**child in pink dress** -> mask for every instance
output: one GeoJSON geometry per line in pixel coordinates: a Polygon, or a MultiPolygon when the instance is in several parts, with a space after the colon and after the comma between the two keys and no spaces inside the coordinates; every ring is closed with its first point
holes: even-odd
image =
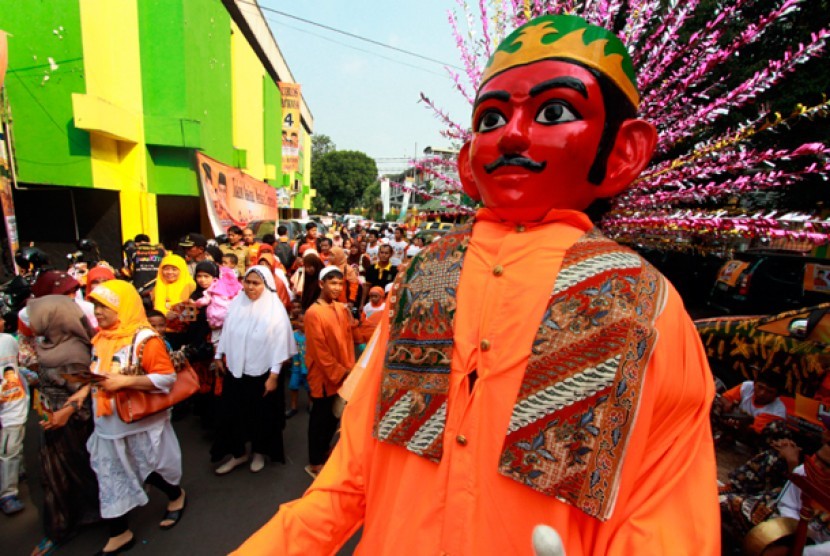
{"type": "Polygon", "coordinates": [[[194,302],[198,307],[206,307],[206,317],[211,330],[211,340],[215,347],[218,343],[229,306],[234,297],[241,291],[242,287],[233,270],[226,267],[219,267],[220,276],[205,291],[202,297],[194,302]]]}

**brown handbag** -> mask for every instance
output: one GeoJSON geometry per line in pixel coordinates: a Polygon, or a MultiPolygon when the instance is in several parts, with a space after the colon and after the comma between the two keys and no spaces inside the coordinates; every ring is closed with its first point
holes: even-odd
{"type": "MultiPolygon", "coordinates": [[[[165,410],[186,399],[198,391],[199,387],[198,375],[181,352],[174,352],[170,357],[177,374],[176,380],[170,392],[166,394],[149,392],[132,389],[119,390],[115,395],[116,409],[119,416],[125,423],[131,423],[153,414],[165,410]]],[[[154,336],[148,337],[136,347],[137,334],[129,352],[129,363],[124,370],[124,374],[135,375],[145,375],[142,365],[143,352],[148,340],[154,336]],[[133,365],[133,356],[136,352],[136,361],[133,365]]]]}

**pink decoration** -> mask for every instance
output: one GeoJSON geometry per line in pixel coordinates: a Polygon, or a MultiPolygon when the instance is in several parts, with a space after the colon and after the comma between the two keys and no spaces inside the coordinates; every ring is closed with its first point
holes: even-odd
{"type": "MultiPolygon", "coordinates": [[[[700,0],[480,0],[474,3],[456,0],[457,9],[448,15],[465,74],[448,70],[457,90],[472,104],[483,69],[496,44],[508,33],[532,17],[548,13],[573,13],[607,29],[624,20],[620,35],[632,55],[642,96],[639,114],[656,125],[660,133],[655,160],[626,194],[616,198],[614,211],[601,224],[608,233],[623,238],[636,238],[647,234],[668,239],[703,234],[715,239],[783,238],[820,244],[830,242],[830,225],[811,214],[785,221],[784,215],[746,216],[715,209],[693,211],[683,207],[709,206],[756,191],[788,187],[811,175],[830,174],[830,148],[824,143],[806,143],[794,149],[755,149],[750,142],[755,135],[780,129],[801,120],[827,116],[830,111],[828,100],[811,107],[797,106],[790,116],[771,115],[760,105],[756,115],[737,128],[714,136],[711,128],[729,114],[752,107],[761,95],[773,90],[804,63],[824,55],[830,29],[818,29],[804,44],[793,44],[741,83],[726,85],[712,76],[729,76],[728,66],[768,35],[770,30],[796,13],[809,0],[782,0],[775,2],[761,16],[745,17],[745,9],[759,6],[757,0],[729,0],[718,4],[699,29],[690,27],[699,17],[700,0]]],[[[415,190],[425,197],[461,189],[455,172],[445,160],[427,158],[413,165],[431,179],[433,194],[415,190]]],[[[455,122],[424,94],[422,100],[445,126],[443,135],[457,144],[470,138],[469,121],[455,122]]],[[[459,212],[469,212],[468,207],[458,207],[459,212]]]]}

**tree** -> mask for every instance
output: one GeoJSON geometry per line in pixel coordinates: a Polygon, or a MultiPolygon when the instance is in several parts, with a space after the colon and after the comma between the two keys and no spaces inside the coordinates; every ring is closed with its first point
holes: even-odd
{"type": "Polygon", "coordinates": [[[336,150],[336,146],[330,137],[323,134],[312,136],[312,161],[328,153],[336,150]]]}
{"type": "Polygon", "coordinates": [[[378,173],[375,161],[364,153],[357,151],[342,151],[332,150],[320,156],[312,158],[312,183],[318,195],[313,199],[314,211],[321,212],[348,213],[352,208],[360,205],[365,190],[376,182],[378,173]]]}
{"type": "Polygon", "coordinates": [[[382,206],[380,186],[380,182],[376,180],[376,181],[365,189],[363,193],[361,206],[368,211],[367,217],[374,220],[380,220],[382,216],[382,206]]]}

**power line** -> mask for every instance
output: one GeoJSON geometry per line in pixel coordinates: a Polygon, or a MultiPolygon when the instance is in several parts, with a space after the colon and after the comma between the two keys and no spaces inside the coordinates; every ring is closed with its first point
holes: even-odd
{"type": "Polygon", "coordinates": [[[427,61],[458,70],[464,70],[461,67],[451,64],[411,51],[397,47],[363,36],[297,16],[272,8],[266,6],[262,6],[257,3],[246,0],[238,0],[239,2],[257,6],[264,11],[270,12],[314,26],[336,33],[381,47],[392,50],[427,61]]]}
{"type": "Polygon", "coordinates": [[[283,22],[279,22],[266,16],[266,20],[276,25],[287,27],[298,32],[310,35],[335,44],[374,56],[384,59],[393,63],[402,65],[441,77],[449,78],[448,75],[438,73],[416,65],[411,64],[374,52],[341,42],[325,36],[287,24],[283,22]]]}

